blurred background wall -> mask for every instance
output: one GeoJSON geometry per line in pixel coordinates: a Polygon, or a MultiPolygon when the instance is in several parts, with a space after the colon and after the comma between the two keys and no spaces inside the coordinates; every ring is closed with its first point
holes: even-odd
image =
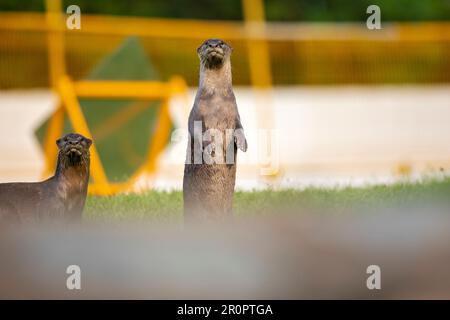
{"type": "MultiPolygon", "coordinates": [[[[165,81],[174,75],[182,76],[190,87],[188,104],[174,103],[171,107],[171,116],[176,128],[185,129],[198,78],[198,60],[195,50],[206,37],[222,37],[233,46],[233,78],[236,96],[250,146],[248,154],[239,154],[238,188],[301,187],[309,184],[324,185],[388,182],[404,177],[421,178],[424,174],[443,175],[450,169],[450,128],[447,124],[450,114],[450,0],[355,1],[335,0],[308,1],[304,0],[262,1],[265,24],[252,30],[251,22],[259,22],[252,0],[212,1],[157,1],[63,1],[62,8],[75,4],[81,8],[81,30],[63,30],[66,73],[75,80],[82,80],[130,36],[137,36],[146,56],[157,71],[159,79],[165,81]],[[274,129],[277,137],[273,150],[278,150],[271,161],[275,168],[270,175],[261,174],[261,169],[270,166],[261,154],[264,150],[260,129],[274,129]],[[367,6],[377,4],[381,10],[381,30],[369,30],[366,26],[367,6]]],[[[44,163],[43,155],[34,132],[56,107],[59,97],[50,90],[47,32],[44,1],[23,2],[4,0],[0,5],[0,142],[2,150],[0,161],[0,180],[5,181],[42,178],[44,163]]],[[[139,185],[163,188],[181,188],[185,140],[179,139],[169,144],[159,159],[156,175],[142,177],[139,185]]],[[[131,154],[127,161],[138,163],[143,161],[138,153],[133,161],[131,154]]]]}

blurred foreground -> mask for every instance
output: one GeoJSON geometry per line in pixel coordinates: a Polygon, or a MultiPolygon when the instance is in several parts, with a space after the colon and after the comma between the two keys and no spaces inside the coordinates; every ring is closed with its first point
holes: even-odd
{"type": "Polygon", "coordinates": [[[450,277],[448,273],[450,233],[450,218],[447,208],[422,206],[406,207],[391,209],[350,210],[339,215],[320,214],[328,211],[316,212],[299,208],[276,212],[269,216],[240,218],[230,225],[174,226],[144,223],[113,225],[93,223],[75,227],[52,226],[15,229],[3,228],[0,233],[0,298],[45,298],[158,299],[239,299],[394,298],[450,298],[450,277]],[[66,285],[66,267],[77,264],[81,269],[81,290],[67,290],[66,285]],[[381,269],[381,290],[368,290],[366,285],[368,265],[378,265],[381,269]]]}

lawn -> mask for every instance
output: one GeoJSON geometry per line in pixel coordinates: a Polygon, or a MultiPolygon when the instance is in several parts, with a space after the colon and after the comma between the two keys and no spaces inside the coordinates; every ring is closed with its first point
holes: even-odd
{"type": "MultiPolygon", "coordinates": [[[[374,209],[392,206],[412,206],[431,203],[444,205],[450,207],[450,178],[440,179],[425,179],[419,183],[404,182],[391,185],[380,185],[358,188],[354,187],[336,188],[307,188],[303,190],[284,190],[276,191],[272,190],[245,192],[238,191],[235,195],[234,208],[235,216],[275,214],[284,210],[295,213],[312,212],[342,213],[350,211],[357,211],[361,209],[374,209]]],[[[183,204],[181,191],[164,192],[158,191],[150,192],[142,194],[125,194],[108,197],[88,197],[85,214],[88,219],[123,220],[147,219],[168,222],[179,222],[182,218],[183,204]]]]}

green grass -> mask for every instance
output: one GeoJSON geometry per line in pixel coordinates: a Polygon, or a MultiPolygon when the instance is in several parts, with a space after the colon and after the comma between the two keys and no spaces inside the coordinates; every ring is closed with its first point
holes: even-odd
{"type": "Polygon", "coordinates": [[[143,194],[123,194],[107,197],[102,197],[92,196],[88,197],[84,214],[87,218],[98,219],[117,219],[121,220],[136,219],[153,219],[161,221],[181,221],[182,217],[182,192],[150,192],[143,194]]]}
{"type": "MultiPolygon", "coordinates": [[[[234,204],[235,216],[253,215],[275,214],[284,210],[291,212],[325,211],[337,213],[361,209],[374,209],[392,206],[412,206],[427,203],[440,203],[450,208],[450,177],[442,180],[426,180],[416,183],[407,182],[390,185],[379,185],[360,188],[351,187],[343,188],[309,188],[302,190],[286,190],[276,191],[270,190],[246,192],[236,192],[234,204]]],[[[143,194],[120,195],[109,197],[88,197],[85,214],[89,219],[135,220],[148,219],[169,222],[177,222],[182,221],[182,192],[177,190],[172,192],[150,192],[143,194]]]]}

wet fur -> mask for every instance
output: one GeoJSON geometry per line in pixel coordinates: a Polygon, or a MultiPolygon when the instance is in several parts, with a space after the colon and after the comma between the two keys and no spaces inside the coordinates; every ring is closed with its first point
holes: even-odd
{"type": "Polygon", "coordinates": [[[0,184],[0,221],[17,222],[30,222],[54,220],[71,221],[80,221],[87,194],[87,190],[89,179],[89,168],[90,160],[89,147],[92,141],[77,134],[70,134],[58,140],[59,149],[57,165],[55,175],[47,180],[41,182],[29,183],[8,183],[0,184]],[[75,139],[80,142],[80,149],[81,155],[75,154],[66,154],[68,146],[64,138],[75,139]]]}
{"type": "MultiPolygon", "coordinates": [[[[218,220],[229,219],[232,215],[233,198],[235,183],[237,146],[246,152],[247,144],[243,133],[231,140],[232,145],[228,146],[223,143],[222,153],[225,158],[227,148],[234,148],[234,164],[220,164],[215,163],[211,164],[194,164],[195,147],[194,142],[194,121],[202,121],[202,132],[211,129],[216,129],[222,132],[224,138],[228,129],[242,129],[241,123],[235,97],[232,88],[231,65],[230,59],[231,47],[222,42],[224,55],[222,59],[209,59],[208,52],[208,41],[221,42],[221,40],[212,39],[206,41],[198,50],[200,61],[200,79],[199,86],[193,107],[189,115],[188,128],[191,140],[187,149],[187,160],[191,162],[185,164],[183,186],[185,219],[218,220]]],[[[211,144],[203,142],[199,149],[204,150],[211,144]]]]}

